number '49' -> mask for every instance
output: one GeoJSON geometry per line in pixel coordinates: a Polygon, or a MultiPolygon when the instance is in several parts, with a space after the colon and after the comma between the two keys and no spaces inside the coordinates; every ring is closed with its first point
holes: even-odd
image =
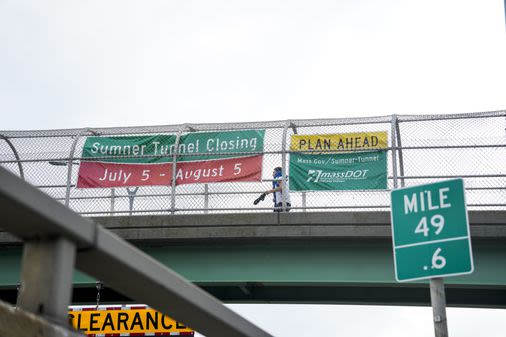
{"type": "MultiPolygon", "coordinates": [[[[435,228],[435,234],[438,235],[441,233],[445,224],[445,220],[443,216],[439,214],[436,214],[431,217],[430,221],[430,225],[435,228]]],[[[423,217],[422,217],[416,228],[414,232],[417,234],[422,233],[426,238],[429,234],[430,229],[427,222],[427,217],[425,216],[423,217]]]]}

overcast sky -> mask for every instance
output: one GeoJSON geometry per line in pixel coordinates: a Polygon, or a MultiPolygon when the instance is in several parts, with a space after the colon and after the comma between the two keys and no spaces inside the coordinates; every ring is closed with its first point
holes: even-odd
{"type": "Polygon", "coordinates": [[[3,117],[1,129],[29,129],[213,122],[366,116],[396,114],[474,112],[506,109],[506,54],[504,0],[420,0],[210,1],[188,0],[182,1],[0,0],[0,106],[3,117]]]}
{"type": "MultiPolygon", "coordinates": [[[[0,0],[0,129],[39,129],[169,124],[369,116],[400,114],[479,112],[506,109],[506,38],[503,0],[445,0],[219,1],[182,0],[178,1],[76,0],[0,0]]],[[[234,305],[233,308],[277,336],[430,336],[432,332],[430,308],[398,308],[342,306],[272,306],[234,305]]],[[[506,336],[506,310],[449,309],[449,332],[454,336],[506,336]]]]}
{"type": "MultiPolygon", "coordinates": [[[[428,307],[394,307],[376,306],[324,305],[270,305],[266,310],[265,306],[241,304],[230,306],[235,310],[251,321],[256,323],[275,336],[282,337],[290,337],[299,336],[308,337],[323,336],[330,337],[334,336],[359,337],[427,337],[434,336],[434,330],[432,320],[432,309],[428,307]]],[[[447,312],[449,336],[462,337],[504,337],[506,333],[506,310],[490,309],[448,308],[447,312]]]]}

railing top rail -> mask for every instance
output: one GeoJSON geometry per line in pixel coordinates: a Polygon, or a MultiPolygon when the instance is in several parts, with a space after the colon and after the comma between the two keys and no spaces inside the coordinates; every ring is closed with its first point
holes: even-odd
{"type": "MultiPolygon", "coordinates": [[[[245,122],[213,123],[189,123],[170,125],[142,126],[112,127],[88,128],[102,135],[141,134],[154,133],[176,133],[180,130],[182,126],[190,126],[196,131],[209,131],[230,130],[262,128],[266,129],[273,128],[278,128],[282,129],[286,124],[286,120],[279,120],[275,121],[245,122]]],[[[390,123],[392,116],[386,115],[387,116],[373,117],[339,118],[319,119],[291,119],[290,122],[296,127],[306,127],[332,125],[348,125],[361,124],[390,123]]],[[[399,122],[458,119],[476,118],[499,117],[506,116],[506,110],[497,110],[488,112],[449,114],[404,115],[397,115],[399,122]]],[[[30,130],[0,130],[0,134],[8,138],[43,137],[72,137],[80,133],[84,129],[77,129],[72,129],[30,130]]]]}

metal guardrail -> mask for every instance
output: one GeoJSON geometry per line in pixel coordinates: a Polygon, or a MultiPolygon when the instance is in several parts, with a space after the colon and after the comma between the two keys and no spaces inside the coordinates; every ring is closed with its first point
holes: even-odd
{"type": "MultiPolygon", "coordinates": [[[[252,203],[257,195],[270,188],[272,167],[282,166],[287,172],[291,152],[289,148],[290,137],[295,134],[337,134],[341,133],[386,131],[388,135],[388,187],[384,190],[324,191],[290,192],[293,212],[308,212],[332,209],[349,210],[381,210],[389,207],[389,192],[392,188],[431,182],[446,178],[461,177],[465,178],[467,203],[470,209],[506,209],[506,169],[503,161],[506,156],[506,110],[499,111],[449,115],[398,115],[368,118],[312,120],[294,120],[246,123],[208,124],[190,124],[140,127],[26,131],[0,131],[0,165],[11,171],[77,212],[84,215],[167,214],[242,212],[271,212],[272,207],[267,200],[255,207],[252,203]],[[82,160],[81,152],[86,136],[124,136],[169,134],[177,136],[195,132],[246,130],[265,129],[263,157],[262,182],[222,183],[183,185],[175,185],[175,179],[168,186],[148,186],[126,188],[80,189],[76,187],[78,167],[82,160]]],[[[177,152],[168,158],[175,168],[177,152]]],[[[285,178],[289,181],[290,171],[285,178]]]]}
{"type": "MultiPolygon", "coordinates": [[[[18,316],[27,322],[25,311],[42,316],[45,320],[62,327],[68,327],[68,308],[70,304],[74,267],[103,282],[112,288],[137,301],[148,305],[208,336],[222,336],[269,337],[270,335],[240,316],[211,296],[185,279],[101,226],[75,213],[0,167],[0,210],[4,216],[2,222],[2,228],[24,240],[21,276],[21,285],[17,305],[21,310],[18,316]]],[[[0,305],[0,310],[3,314],[15,317],[16,313],[9,312],[0,305]]],[[[23,332],[37,330],[30,326],[23,332]]],[[[40,322],[33,326],[40,326],[40,322]]]]}

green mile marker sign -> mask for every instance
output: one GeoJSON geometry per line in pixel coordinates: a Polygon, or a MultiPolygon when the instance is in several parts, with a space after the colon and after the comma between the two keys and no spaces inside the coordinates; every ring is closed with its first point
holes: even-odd
{"type": "Polygon", "coordinates": [[[394,258],[396,279],[401,282],[473,273],[473,262],[468,217],[466,208],[464,186],[463,179],[453,179],[436,183],[393,190],[391,194],[391,215],[394,258]]]}

